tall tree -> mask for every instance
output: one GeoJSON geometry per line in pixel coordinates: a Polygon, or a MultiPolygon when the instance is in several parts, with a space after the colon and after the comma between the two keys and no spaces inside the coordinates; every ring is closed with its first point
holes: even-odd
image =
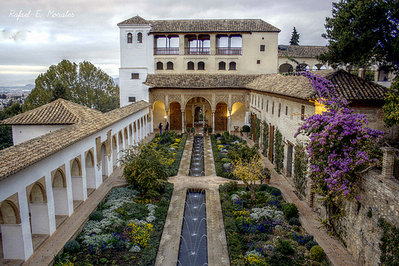
{"type": "Polygon", "coordinates": [[[46,73],[39,75],[35,81],[35,87],[27,98],[23,106],[23,111],[29,110],[50,102],[56,99],[61,98],[105,112],[119,107],[119,87],[113,83],[113,79],[102,70],[97,68],[92,63],[84,61],[78,64],[63,59],[59,64],[50,66],[46,73]]]}
{"type": "Polygon", "coordinates": [[[398,70],[399,66],[399,1],[395,0],[342,0],[333,4],[332,17],[327,17],[325,27],[327,32],[321,35],[329,41],[329,51],[319,57],[320,60],[334,64],[351,65],[361,67],[366,67],[371,64],[378,63],[380,68],[391,70],[398,70]]]}
{"type": "Polygon", "coordinates": [[[399,123],[399,78],[397,78],[391,86],[389,91],[385,99],[385,103],[383,107],[384,115],[384,121],[387,127],[390,127],[394,125],[398,125],[399,123]]]}
{"type": "MultiPolygon", "coordinates": [[[[11,126],[7,125],[0,125],[0,150],[8,147],[13,145],[12,134],[11,126]]],[[[20,104],[19,103],[15,103],[11,105],[0,111],[0,121],[18,114],[22,112],[22,109],[20,104]]]]}
{"type": "Polygon", "coordinates": [[[290,45],[299,45],[299,41],[300,35],[297,31],[295,27],[294,26],[293,31],[291,36],[290,45]]]}

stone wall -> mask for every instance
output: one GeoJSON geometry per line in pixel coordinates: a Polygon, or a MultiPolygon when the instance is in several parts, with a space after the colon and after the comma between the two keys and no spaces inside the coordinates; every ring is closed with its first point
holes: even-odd
{"type": "MultiPolygon", "coordinates": [[[[399,180],[393,178],[391,169],[393,168],[393,154],[392,150],[385,149],[384,152],[383,171],[373,170],[362,176],[361,183],[360,201],[348,201],[345,205],[345,216],[341,218],[337,228],[348,250],[358,261],[360,265],[379,265],[381,252],[379,247],[382,231],[377,224],[380,217],[399,228],[399,180]]],[[[320,214],[321,218],[325,218],[325,213],[324,208],[315,199],[314,206],[314,210],[320,214]]]]}

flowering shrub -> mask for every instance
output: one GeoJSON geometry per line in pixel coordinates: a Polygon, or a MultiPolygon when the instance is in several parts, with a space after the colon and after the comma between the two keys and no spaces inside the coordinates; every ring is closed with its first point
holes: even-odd
{"type": "Polygon", "coordinates": [[[129,236],[129,240],[143,248],[146,246],[149,239],[152,231],[153,229],[153,225],[149,223],[141,224],[132,222],[128,224],[129,236]]]}
{"type": "Polygon", "coordinates": [[[252,252],[247,252],[247,254],[245,256],[245,261],[246,265],[267,265],[265,257],[260,253],[256,251],[250,251],[252,252]]]}
{"type": "Polygon", "coordinates": [[[355,113],[353,109],[349,108],[348,102],[344,99],[338,97],[332,84],[325,78],[309,72],[301,72],[296,75],[302,75],[308,78],[317,95],[318,101],[326,107],[326,111],[321,114],[316,114],[309,117],[298,130],[295,136],[302,133],[310,136],[310,141],[306,149],[310,164],[310,171],[309,175],[316,192],[323,196],[323,202],[328,206],[336,204],[342,199],[357,197],[358,185],[358,180],[357,173],[369,167],[378,162],[378,158],[377,145],[382,141],[382,132],[368,128],[368,123],[365,115],[355,113]]]}

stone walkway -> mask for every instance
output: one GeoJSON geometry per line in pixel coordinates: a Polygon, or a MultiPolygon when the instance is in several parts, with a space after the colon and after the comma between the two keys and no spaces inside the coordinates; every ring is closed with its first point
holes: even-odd
{"type": "MultiPolygon", "coordinates": [[[[104,199],[112,188],[126,185],[127,184],[122,175],[123,171],[123,167],[118,167],[113,172],[95,191],[90,194],[90,196],[75,209],[73,214],[62,223],[57,229],[35,252],[23,265],[48,265],[52,264],[56,255],[61,251],[68,240],[73,239],[78,235],[86,222],[91,212],[95,210],[100,202],[104,199]]],[[[153,139],[154,134],[151,134],[143,141],[146,142],[153,139]]]]}
{"type": "MultiPolygon", "coordinates": [[[[324,250],[332,264],[341,266],[359,265],[338,239],[331,236],[321,224],[318,216],[309,206],[304,200],[300,200],[295,193],[295,188],[287,181],[285,177],[276,172],[272,163],[262,155],[264,165],[271,171],[271,180],[270,185],[280,189],[285,200],[290,203],[295,203],[300,213],[299,218],[303,227],[309,234],[313,235],[315,239],[324,250]]],[[[253,146],[253,141],[249,139],[245,138],[249,146],[253,146]]]]}

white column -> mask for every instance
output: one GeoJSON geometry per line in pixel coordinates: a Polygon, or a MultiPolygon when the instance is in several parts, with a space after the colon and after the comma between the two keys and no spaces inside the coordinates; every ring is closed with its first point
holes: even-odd
{"type": "Polygon", "coordinates": [[[212,111],[212,127],[214,133],[215,131],[215,113],[216,112],[212,111]]]}
{"type": "Polygon", "coordinates": [[[84,150],[81,154],[81,159],[82,177],[82,184],[83,200],[86,200],[87,198],[87,177],[86,164],[86,160],[84,150]]]}
{"type": "Polygon", "coordinates": [[[228,110],[228,123],[227,128],[228,126],[228,132],[231,133],[231,110],[228,110]]]}
{"type": "MultiPolygon", "coordinates": [[[[21,229],[16,226],[14,231],[16,239],[11,240],[15,243],[13,244],[8,241],[8,245],[12,244],[11,246],[17,249],[15,252],[19,254],[13,254],[26,260],[33,254],[33,248],[31,230],[30,225],[29,212],[28,201],[25,188],[24,186],[18,193],[18,197],[20,213],[21,223],[21,229]],[[20,248],[24,248],[22,253],[20,248]]],[[[2,229],[2,235],[4,238],[4,232],[7,231],[2,229]]]]}
{"type": "MultiPolygon", "coordinates": [[[[97,152],[97,148],[94,141],[94,164],[95,180],[95,187],[96,189],[101,185],[102,181],[102,167],[97,167],[97,156],[96,158],[97,152]]],[[[101,154],[101,145],[99,148],[101,154]]]]}
{"type": "Polygon", "coordinates": [[[70,167],[69,163],[65,163],[65,169],[66,181],[67,189],[66,187],[67,193],[66,197],[67,195],[68,211],[68,216],[70,216],[73,212],[74,211],[73,204],[73,193],[72,191],[73,187],[71,175],[70,167]]]}
{"type": "Polygon", "coordinates": [[[53,234],[56,229],[55,210],[53,194],[53,189],[51,179],[51,174],[49,171],[45,176],[45,181],[47,201],[47,205],[49,222],[49,233],[50,235],[53,234]]]}
{"type": "Polygon", "coordinates": [[[205,106],[204,104],[202,108],[203,116],[203,125],[205,128],[206,114],[205,110],[205,106]]]}
{"type": "Polygon", "coordinates": [[[151,115],[151,122],[150,126],[151,128],[150,132],[153,133],[154,131],[154,127],[153,123],[154,119],[153,116],[153,112],[152,108],[150,109],[151,115]]]}
{"type": "Polygon", "coordinates": [[[185,110],[181,110],[182,116],[182,133],[186,132],[185,131],[185,110]]]}

